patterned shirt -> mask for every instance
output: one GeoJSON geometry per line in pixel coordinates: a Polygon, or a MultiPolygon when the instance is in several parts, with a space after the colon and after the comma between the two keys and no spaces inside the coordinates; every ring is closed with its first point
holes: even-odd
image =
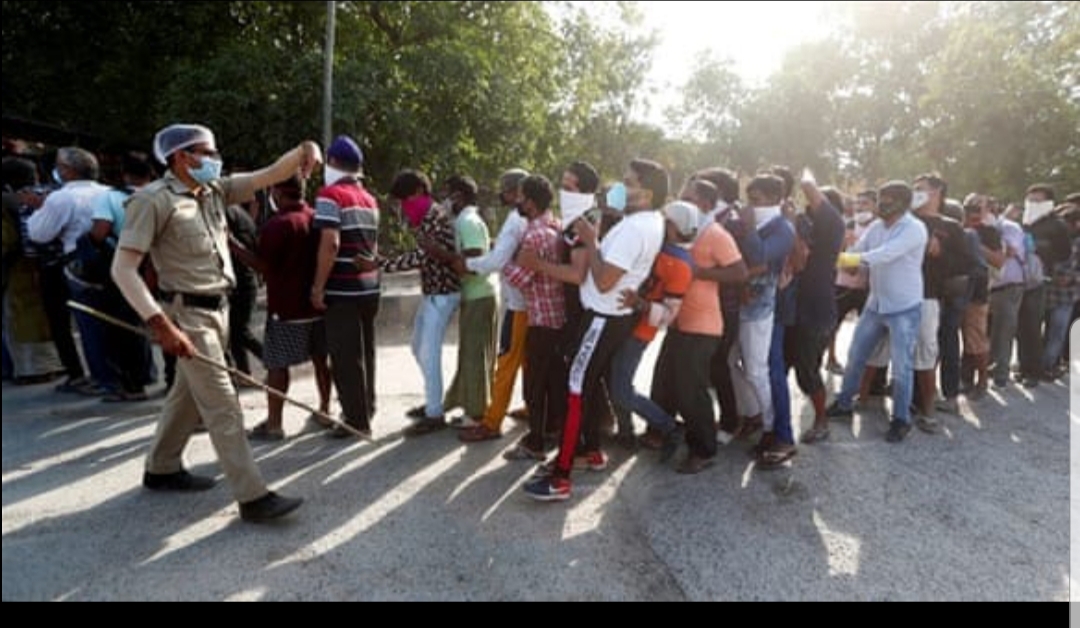
{"type": "MultiPolygon", "coordinates": [[[[567,314],[564,288],[561,282],[536,272],[510,264],[503,273],[508,283],[521,291],[526,301],[530,327],[559,330],[567,324],[567,314]]],[[[550,263],[559,263],[561,259],[561,225],[548,211],[542,216],[530,222],[522,242],[522,250],[529,250],[537,252],[541,259],[550,263]]]]}
{"type": "Polygon", "coordinates": [[[1053,275],[1053,279],[1049,285],[1047,292],[1047,300],[1046,307],[1048,311],[1061,307],[1073,306],[1080,301],[1080,238],[1072,238],[1072,255],[1069,261],[1057,266],[1053,275]],[[1068,284],[1063,286],[1058,283],[1063,278],[1068,284]]]}
{"type": "MultiPolygon", "coordinates": [[[[438,296],[458,294],[461,290],[461,280],[453,268],[429,256],[423,250],[416,250],[391,259],[384,260],[381,264],[382,270],[387,273],[400,273],[420,269],[423,295],[428,296],[438,296]]],[[[438,207],[432,207],[417,230],[417,236],[432,240],[446,250],[453,250],[455,246],[455,229],[453,221],[438,207]]]]}

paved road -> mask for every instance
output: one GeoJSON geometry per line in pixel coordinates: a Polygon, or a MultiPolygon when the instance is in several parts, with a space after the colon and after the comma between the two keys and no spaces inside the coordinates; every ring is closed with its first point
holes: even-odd
{"type": "MultiPolygon", "coordinates": [[[[160,400],[116,411],[97,402],[52,396],[47,389],[3,389],[3,601],[252,601],[630,600],[645,601],[808,600],[1068,600],[1069,591],[1069,391],[1062,383],[1029,392],[1012,388],[945,420],[946,434],[934,437],[917,434],[900,448],[883,443],[887,424],[882,410],[868,410],[835,431],[833,443],[805,449],[791,470],[767,474],[754,470],[742,444],[723,450],[718,466],[698,477],[682,478],[650,456],[616,455],[609,473],[579,476],[574,501],[555,506],[530,503],[519,490],[530,469],[504,463],[500,455],[522,433],[519,427],[502,441],[466,449],[448,433],[405,442],[403,411],[420,401],[418,377],[401,329],[390,329],[379,350],[379,413],[374,444],[339,444],[311,435],[256,450],[263,470],[277,488],[309,499],[297,518],[276,527],[243,526],[225,488],[197,496],[161,496],[140,491],[138,483],[160,400]]],[[[219,473],[207,440],[197,437],[187,459],[196,472],[219,473]]],[[[266,403],[258,393],[243,394],[250,426],[262,419],[266,403]]],[[[315,400],[307,374],[294,386],[298,398],[315,400]]],[[[289,411],[287,428],[300,430],[303,413],[289,411]]],[[[808,410],[799,399],[796,409],[807,422],[808,410]]]]}

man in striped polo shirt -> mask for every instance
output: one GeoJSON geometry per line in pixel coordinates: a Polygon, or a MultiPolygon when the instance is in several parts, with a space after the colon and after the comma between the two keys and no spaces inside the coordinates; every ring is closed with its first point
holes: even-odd
{"type": "MultiPolygon", "coordinates": [[[[362,186],[363,153],[353,139],[341,136],[328,149],[324,188],[317,197],[315,228],[322,232],[317,270],[311,298],[316,311],[325,311],[326,332],[334,382],[339,394],[345,423],[368,436],[371,431],[370,421],[375,413],[375,319],[379,310],[381,291],[379,271],[363,273],[355,264],[356,257],[376,259],[380,211],[376,201],[362,186]]],[[[347,438],[351,434],[341,427],[330,434],[336,438],[347,438]]]]}

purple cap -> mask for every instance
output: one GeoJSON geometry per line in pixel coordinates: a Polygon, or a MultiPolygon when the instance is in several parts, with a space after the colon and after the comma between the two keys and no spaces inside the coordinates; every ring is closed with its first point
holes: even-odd
{"type": "Polygon", "coordinates": [[[339,136],[331,145],[327,153],[328,158],[334,160],[342,166],[351,168],[353,172],[358,172],[362,169],[364,162],[364,157],[362,151],[354,140],[346,136],[339,136]]]}

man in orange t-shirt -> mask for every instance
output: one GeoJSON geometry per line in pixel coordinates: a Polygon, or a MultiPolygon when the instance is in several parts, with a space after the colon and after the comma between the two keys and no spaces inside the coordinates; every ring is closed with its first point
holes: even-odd
{"type": "Polygon", "coordinates": [[[720,299],[720,285],[746,282],[748,271],[735,240],[719,223],[713,222],[700,231],[691,251],[695,269],[695,277],[684,299],[676,321],[668,333],[655,369],[652,393],[653,401],[671,415],[680,415],[686,423],[686,439],[689,450],[688,459],[678,467],[679,473],[690,475],[699,473],[710,467],[717,453],[715,410],[710,393],[710,364],[719,347],[724,328],[720,299]]]}

